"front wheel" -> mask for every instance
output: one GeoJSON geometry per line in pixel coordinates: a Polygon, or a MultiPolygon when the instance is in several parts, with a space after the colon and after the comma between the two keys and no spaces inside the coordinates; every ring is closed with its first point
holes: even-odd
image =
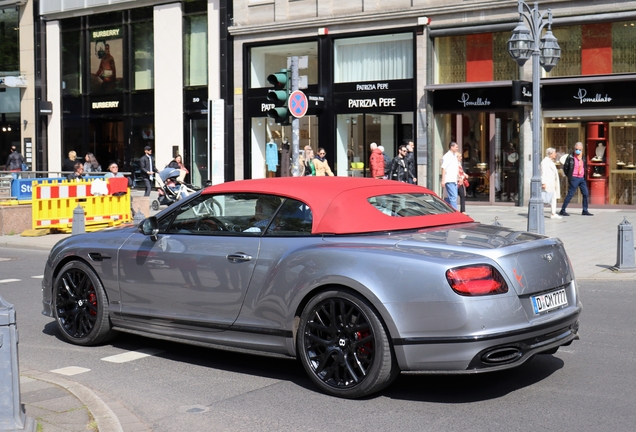
{"type": "Polygon", "coordinates": [[[108,301],[103,287],[98,277],[91,267],[80,261],[71,261],[61,269],[54,281],[53,290],[53,306],[54,316],[63,337],[72,343],[87,346],[102,343],[111,338],[113,333],[108,315],[108,301]]]}
{"type": "Polygon", "coordinates": [[[301,316],[297,337],[297,349],[300,360],[312,381],[323,391],[334,396],[346,398],[360,398],[378,391],[389,385],[396,377],[399,372],[386,331],[376,312],[366,301],[348,292],[335,290],[324,292],[317,295],[307,304],[301,316]]]}
{"type": "Polygon", "coordinates": [[[159,210],[160,202],[156,200],[154,200],[151,202],[151,206],[152,210],[157,211],[159,210]]]}

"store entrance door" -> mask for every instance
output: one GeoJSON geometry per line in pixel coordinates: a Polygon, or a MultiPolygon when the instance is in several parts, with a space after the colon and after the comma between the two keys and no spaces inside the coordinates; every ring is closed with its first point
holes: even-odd
{"type": "Polygon", "coordinates": [[[207,118],[191,118],[189,121],[189,146],[184,157],[186,161],[186,166],[190,171],[190,183],[195,186],[201,187],[205,185],[205,182],[211,179],[211,174],[208,168],[211,166],[210,151],[208,144],[208,135],[207,118]]]}
{"type": "Polygon", "coordinates": [[[517,112],[475,112],[452,115],[451,119],[452,137],[460,146],[460,153],[462,157],[462,166],[468,177],[469,184],[466,188],[467,201],[500,202],[520,202],[520,169],[521,161],[519,145],[518,122],[517,112]]]}
{"type": "Polygon", "coordinates": [[[78,152],[78,160],[83,161],[86,153],[90,152],[94,154],[102,169],[105,173],[110,162],[116,162],[121,166],[125,166],[124,145],[124,124],[123,120],[104,119],[91,119],[89,126],[89,137],[88,148],[85,148],[83,154],[78,152]]]}
{"type": "MultiPolygon", "coordinates": [[[[384,147],[385,153],[392,160],[396,154],[398,147],[405,135],[402,125],[405,113],[398,113],[394,114],[342,114],[337,116],[338,140],[338,175],[347,175],[355,177],[370,177],[369,163],[370,151],[369,145],[374,142],[384,147]],[[348,161],[346,167],[341,166],[344,160],[348,161]]],[[[407,124],[409,132],[412,128],[412,124],[407,124]]]]}

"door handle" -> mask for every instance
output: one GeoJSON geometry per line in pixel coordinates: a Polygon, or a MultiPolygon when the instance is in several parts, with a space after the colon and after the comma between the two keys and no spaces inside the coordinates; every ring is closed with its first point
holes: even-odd
{"type": "Polygon", "coordinates": [[[240,262],[250,261],[252,258],[252,256],[244,253],[238,252],[240,253],[226,255],[228,256],[225,257],[231,262],[237,263],[240,262]]]}

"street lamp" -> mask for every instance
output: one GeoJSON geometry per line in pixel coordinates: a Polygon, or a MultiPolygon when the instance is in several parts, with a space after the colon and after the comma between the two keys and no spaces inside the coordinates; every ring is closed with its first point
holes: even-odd
{"type": "Polygon", "coordinates": [[[541,197],[540,154],[540,82],[539,70],[541,65],[548,73],[560,60],[561,51],[556,38],[551,32],[552,18],[551,8],[540,14],[537,1],[532,9],[523,0],[518,0],[519,21],[508,42],[508,51],[521,68],[532,55],[532,62],[532,149],[533,153],[532,160],[533,172],[531,182],[531,193],[528,210],[528,232],[544,234],[545,228],[543,213],[543,203],[541,197]],[[547,24],[547,30],[544,36],[540,38],[542,32],[547,24]],[[525,25],[526,21],[530,28],[525,25]]]}

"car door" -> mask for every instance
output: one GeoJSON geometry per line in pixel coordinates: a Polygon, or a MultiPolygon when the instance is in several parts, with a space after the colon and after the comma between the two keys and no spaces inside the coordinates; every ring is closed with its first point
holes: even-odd
{"type": "Polygon", "coordinates": [[[260,232],[246,231],[254,220],[257,196],[241,194],[224,195],[200,195],[182,204],[158,220],[159,230],[156,240],[140,233],[130,237],[120,250],[118,257],[122,314],[125,319],[145,321],[154,325],[167,325],[190,329],[224,330],[235,321],[245,297],[259,252],[260,232]]]}

